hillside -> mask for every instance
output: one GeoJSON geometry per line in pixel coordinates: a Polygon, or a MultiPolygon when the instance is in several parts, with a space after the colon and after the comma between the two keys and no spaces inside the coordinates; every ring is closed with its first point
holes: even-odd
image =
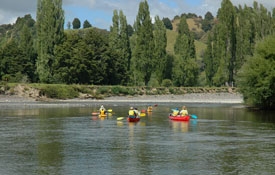
{"type": "MultiPolygon", "coordinates": [[[[174,55],[174,44],[175,44],[178,33],[177,32],[177,27],[180,21],[180,19],[176,19],[172,21],[173,29],[174,30],[167,30],[167,45],[166,49],[168,53],[174,55]]],[[[190,31],[194,31],[192,32],[197,33],[203,32],[203,30],[201,28],[201,23],[199,22],[200,18],[188,18],[187,21],[190,31]]],[[[196,49],[197,59],[199,60],[203,59],[201,57],[202,52],[206,49],[206,45],[203,41],[199,40],[195,40],[195,45],[196,49]]],[[[201,37],[204,38],[204,37],[205,36],[201,37]]]]}

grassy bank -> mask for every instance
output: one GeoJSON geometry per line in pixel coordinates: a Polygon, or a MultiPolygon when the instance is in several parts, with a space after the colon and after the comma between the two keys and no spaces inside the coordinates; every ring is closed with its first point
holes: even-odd
{"type": "Polygon", "coordinates": [[[75,85],[53,84],[23,84],[5,83],[0,84],[0,94],[5,95],[18,95],[26,97],[39,98],[46,97],[44,98],[61,99],[69,99],[78,98],[89,99],[87,98],[101,99],[112,96],[126,96],[149,95],[168,95],[170,94],[179,95],[191,93],[232,93],[237,92],[237,88],[221,87],[136,87],[114,86],[105,86],[83,85],[75,85]]]}

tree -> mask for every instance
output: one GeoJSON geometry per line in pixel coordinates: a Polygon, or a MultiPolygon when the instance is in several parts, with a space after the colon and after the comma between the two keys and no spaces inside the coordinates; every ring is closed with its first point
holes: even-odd
{"type": "Polygon", "coordinates": [[[29,27],[26,25],[25,24],[23,28],[20,32],[20,34],[19,47],[22,52],[21,63],[22,66],[23,64],[23,69],[22,73],[26,75],[27,75],[28,80],[32,82],[36,81],[35,66],[35,64],[37,57],[34,46],[34,36],[33,38],[31,27],[29,27]]]}
{"type": "Polygon", "coordinates": [[[273,35],[268,37],[267,37],[262,41],[256,45],[256,50],[254,56],[248,59],[248,60],[243,66],[241,70],[238,75],[239,75],[237,80],[238,86],[240,90],[243,95],[245,102],[251,105],[262,108],[275,109],[275,52],[274,48],[275,42],[275,36],[273,35]]]}
{"type": "Polygon", "coordinates": [[[199,71],[198,66],[196,62],[196,54],[194,42],[194,39],[189,30],[187,22],[185,17],[181,17],[181,19],[178,28],[178,33],[179,33],[176,39],[176,44],[175,42],[174,48],[176,56],[174,64],[173,74],[172,79],[173,77],[173,81],[176,86],[193,86],[197,84],[198,72],[199,71]]]}
{"type": "Polygon", "coordinates": [[[72,24],[71,24],[70,20],[67,24],[67,29],[71,29],[72,24]]]}
{"type": "Polygon", "coordinates": [[[81,23],[79,19],[78,18],[74,18],[73,23],[72,21],[73,29],[79,29],[81,27],[81,23]]]}
{"type": "Polygon", "coordinates": [[[152,74],[154,65],[154,53],[153,55],[154,49],[153,26],[151,21],[149,8],[147,0],[140,2],[139,7],[138,14],[136,18],[135,24],[136,38],[135,45],[133,50],[132,69],[134,73],[133,77],[135,81],[139,81],[143,82],[147,86],[152,74]]]}
{"type": "Polygon", "coordinates": [[[236,68],[235,70],[236,56],[236,13],[235,8],[232,3],[228,0],[223,0],[221,4],[221,8],[218,11],[218,20],[219,22],[216,29],[214,30],[217,30],[217,36],[216,43],[218,48],[220,48],[215,51],[219,52],[216,58],[219,59],[219,66],[217,71],[213,79],[216,86],[220,86],[225,84],[226,83],[232,84],[235,80],[235,74],[236,68]]]}
{"type": "Polygon", "coordinates": [[[9,41],[5,44],[1,50],[0,57],[0,64],[1,62],[0,71],[0,75],[3,79],[3,76],[7,76],[7,74],[10,78],[9,82],[19,82],[22,78],[23,69],[24,69],[22,62],[24,63],[26,61],[20,58],[22,58],[22,51],[18,46],[18,45],[15,40],[16,39],[9,39],[9,41]],[[20,75],[20,76],[17,75],[21,74],[20,75]]]}
{"type": "Polygon", "coordinates": [[[88,20],[85,20],[83,24],[83,28],[87,28],[92,27],[92,26],[88,20]]]}
{"type": "Polygon", "coordinates": [[[110,53],[108,53],[108,45],[107,36],[100,31],[94,28],[90,28],[86,30],[71,30],[66,32],[65,39],[63,43],[59,45],[55,48],[56,58],[57,59],[54,65],[54,79],[56,83],[79,84],[92,84],[97,85],[104,84],[108,83],[111,78],[107,76],[107,70],[110,65],[107,64],[109,58],[110,53]]]}
{"type": "Polygon", "coordinates": [[[202,29],[206,32],[211,30],[213,25],[213,22],[214,18],[211,12],[207,12],[205,15],[204,20],[202,22],[202,29]]]}
{"type": "Polygon", "coordinates": [[[163,79],[164,79],[165,69],[167,68],[166,65],[167,61],[165,60],[167,59],[166,54],[167,39],[166,34],[166,29],[164,25],[162,20],[160,20],[159,16],[156,16],[155,18],[154,31],[154,39],[155,49],[154,53],[155,61],[154,65],[155,65],[156,75],[158,83],[161,84],[163,79]]]}
{"type": "Polygon", "coordinates": [[[113,77],[112,78],[110,84],[122,84],[126,85],[129,79],[130,63],[131,54],[129,37],[128,34],[127,22],[126,17],[120,9],[120,11],[114,10],[113,16],[112,21],[113,19],[113,24],[110,28],[109,43],[110,53],[114,54],[109,61],[110,61],[109,66],[110,64],[109,75],[113,77]]]}
{"type": "Polygon", "coordinates": [[[53,72],[53,66],[52,66],[55,61],[54,51],[54,47],[61,43],[64,35],[64,12],[62,8],[62,0],[38,0],[37,11],[37,49],[38,53],[37,66],[37,71],[40,81],[44,83],[48,83],[52,82],[53,72]]]}
{"type": "Polygon", "coordinates": [[[168,18],[163,18],[162,20],[166,28],[166,29],[173,30],[173,27],[170,19],[168,18]]]}
{"type": "Polygon", "coordinates": [[[129,24],[127,26],[127,32],[129,37],[133,35],[134,31],[133,27],[129,24]]]}

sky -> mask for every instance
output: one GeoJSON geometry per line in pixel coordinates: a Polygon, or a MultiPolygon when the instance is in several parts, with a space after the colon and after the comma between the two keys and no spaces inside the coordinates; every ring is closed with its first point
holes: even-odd
{"type": "MultiPolygon", "coordinates": [[[[63,0],[63,9],[65,13],[65,29],[68,22],[72,22],[74,18],[79,18],[82,24],[86,19],[95,27],[109,30],[112,23],[113,10],[122,10],[127,19],[128,24],[134,25],[133,24],[137,16],[139,4],[142,0],[63,0]]],[[[148,1],[150,13],[152,20],[158,15],[162,19],[163,17],[167,17],[172,20],[176,15],[180,15],[183,13],[194,13],[203,17],[209,11],[216,17],[217,12],[221,5],[222,0],[146,0],[148,1]]],[[[29,14],[35,19],[36,15],[37,0],[0,0],[0,25],[5,24],[13,24],[18,17],[24,17],[24,15],[29,14]]],[[[258,4],[263,4],[270,12],[275,6],[275,0],[257,0],[258,4]]],[[[230,0],[235,5],[245,5],[252,6],[254,0],[230,0]]]]}

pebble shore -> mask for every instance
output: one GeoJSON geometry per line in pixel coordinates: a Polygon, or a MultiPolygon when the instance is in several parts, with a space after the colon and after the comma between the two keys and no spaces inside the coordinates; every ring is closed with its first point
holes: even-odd
{"type": "MultiPolygon", "coordinates": [[[[109,97],[102,99],[78,99],[80,98],[75,99],[61,100],[48,99],[47,102],[82,102],[99,102],[97,103],[106,102],[159,102],[166,103],[173,102],[196,103],[220,103],[227,104],[225,103],[235,104],[239,104],[243,103],[243,98],[241,94],[237,93],[189,93],[191,94],[177,95],[154,95],[132,96],[117,96],[109,97]]],[[[18,103],[38,103],[42,101],[32,98],[22,97],[14,95],[9,96],[7,95],[0,95],[0,103],[11,103],[9,102],[18,103]]]]}
{"type": "Polygon", "coordinates": [[[173,102],[196,103],[222,103],[239,104],[243,103],[243,98],[241,94],[235,93],[189,93],[191,94],[179,95],[151,95],[132,97],[133,96],[127,97],[109,97],[103,100],[104,101],[118,101],[125,102],[130,101],[151,102],[168,102],[166,103],[173,102]]]}

